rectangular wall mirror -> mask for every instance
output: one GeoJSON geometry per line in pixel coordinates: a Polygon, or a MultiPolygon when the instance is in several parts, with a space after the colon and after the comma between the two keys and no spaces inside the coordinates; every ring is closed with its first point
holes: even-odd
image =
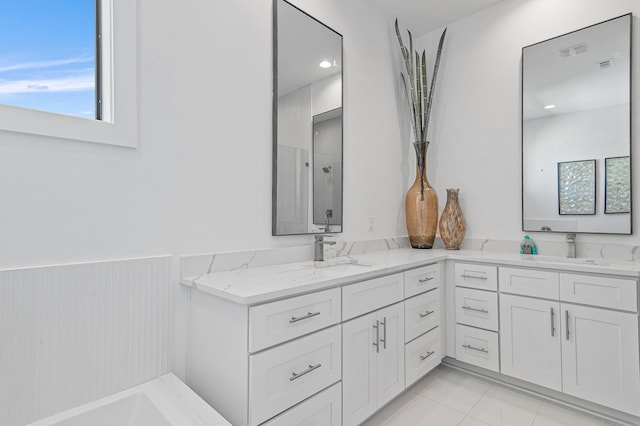
{"type": "Polygon", "coordinates": [[[632,15],[628,14],[523,48],[522,57],[522,222],[524,231],[535,231],[622,234],[632,234],[631,197],[631,35],[632,15]]]}
{"type": "Polygon", "coordinates": [[[326,25],[284,0],[274,0],[273,13],[274,17],[273,144],[273,166],[272,235],[288,235],[342,232],[343,190],[343,141],[342,36],[326,25]]]}

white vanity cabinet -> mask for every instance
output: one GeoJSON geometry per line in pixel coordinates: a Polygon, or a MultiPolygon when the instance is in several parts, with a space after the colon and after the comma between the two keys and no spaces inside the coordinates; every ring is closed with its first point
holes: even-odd
{"type": "Polygon", "coordinates": [[[369,417],[383,405],[404,390],[404,311],[402,302],[390,306],[343,323],[343,425],[357,425],[369,417]]]}
{"type": "Polygon", "coordinates": [[[394,273],[384,273],[359,281],[353,279],[343,284],[331,282],[331,288],[270,300],[267,295],[254,304],[228,299],[225,294],[214,295],[194,285],[190,294],[189,339],[187,366],[187,384],[235,426],[359,425],[404,390],[406,382],[413,383],[438,365],[442,360],[440,324],[443,315],[440,284],[441,264],[435,263],[408,270],[396,269],[394,273]]]}
{"type": "Polygon", "coordinates": [[[407,388],[417,381],[434,368],[440,364],[442,357],[442,339],[441,324],[444,313],[442,300],[441,277],[441,264],[436,264],[404,272],[405,288],[405,341],[405,384],[407,388]]]}
{"type": "Polygon", "coordinates": [[[563,303],[561,307],[562,311],[562,338],[563,392],[638,416],[640,416],[640,365],[638,330],[638,316],[634,314],[563,303]]]}
{"type": "MultiPolygon", "coordinates": [[[[334,288],[254,306],[239,304],[199,291],[191,291],[187,382],[196,392],[235,426],[258,426],[304,401],[309,406],[323,405],[327,398],[331,399],[330,404],[324,404],[324,410],[329,409],[331,413],[320,413],[321,418],[334,418],[340,410],[340,404],[335,401],[335,391],[327,394],[321,392],[339,382],[342,374],[342,343],[340,289],[334,288]],[[321,401],[313,401],[317,398],[326,398],[321,401]]],[[[300,417],[299,409],[288,418],[300,417]]]]}
{"type": "Polygon", "coordinates": [[[440,324],[443,315],[441,293],[441,264],[438,263],[343,287],[343,321],[349,319],[343,323],[343,426],[360,424],[413,383],[440,364],[442,358],[440,324]]]}
{"type": "Polygon", "coordinates": [[[497,284],[497,266],[463,263],[454,263],[455,301],[455,349],[456,359],[484,368],[495,371],[499,371],[498,305],[497,284]]]}
{"type": "Polygon", "coordinates": [[[500,305],[501,373],[514,377],[558,391],[562,391],[561,336],[560,321],[561,315],[559,302],[504,294],[500,294],[500,305]]]}
{"type": "Polygon", "coordinates": [[[637,302],[637,284],[636,279],[513,268],[500,267],[500,321],[501,373],[635,415],[640,415],[640,365],[637,302]]]}

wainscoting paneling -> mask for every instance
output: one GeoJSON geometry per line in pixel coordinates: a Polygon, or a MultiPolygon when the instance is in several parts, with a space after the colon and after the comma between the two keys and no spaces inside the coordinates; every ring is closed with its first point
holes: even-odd
{"type": "Polygon", "coordinates": [[[20,425],[99,398],[150,380],[169,371],[170,289],[170,256],[140,259],[30,268],[0,271],[0,425],[20,425]]]}

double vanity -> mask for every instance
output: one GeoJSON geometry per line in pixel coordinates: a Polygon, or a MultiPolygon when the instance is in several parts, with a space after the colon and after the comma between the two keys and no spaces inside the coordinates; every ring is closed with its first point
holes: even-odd
{"type": "Polygon", "coordinates": [[[632,262],[611,263],[573,259],[467,251],[415,250],[399,248],[334,259],[319,265],[309,261],[212,273],[181,281],[191,288],[187,384],[234,425],[290,425],[308,422],[326,425],[355,425],[360,424],[443,361],[522,388],[627,421],[640,419],[640,364],[638,322],[638,281],[640,266],[632,262]]]}

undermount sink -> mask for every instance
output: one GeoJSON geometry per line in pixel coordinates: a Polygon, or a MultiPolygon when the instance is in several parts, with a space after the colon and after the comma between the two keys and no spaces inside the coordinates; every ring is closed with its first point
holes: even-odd
{"type": "Polygon", "coordinates": [[[348,257],[338,257],[336,258],[330,259],[322,261],[314,261],[314,268],[321,269],[339,269],[337,270],[346,269],[350,265],[365,267],[370,267],[374,264],[359,261],[355,259],[348,257]]]}
{"type": "Polygon", "coordinates": [[[609,266],[611,262],[603,259],[583,258],[567,258],[551,256],[537,256],[530,256],[524,257],[528,260],[553,263],[570,264],[598,265],[599,266],[609,266]]]}

